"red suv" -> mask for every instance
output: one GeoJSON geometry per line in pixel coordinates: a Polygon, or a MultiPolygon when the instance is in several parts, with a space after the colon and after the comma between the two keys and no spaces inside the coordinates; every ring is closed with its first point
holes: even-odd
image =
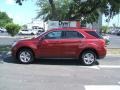
{"type": "Polygon", "coordinates": [[[25,40],[21,40],[13,44],[12,49],[12,55],[18,60],[22,63],[27,64],[33,62],[35,59],[40,58],[54,58],[69,59],[67,58],[75,59],[79,59],[85,65],[93,65],[96,60],[97,59],[104,58],[106,55],[106,51],[104,38],[103,40],[100,35],[95,32],[97,31],[87,29],[85,28],[56,28],[58,29],[53,29],[46,32],[42,34],[36,38],[29,39],[25,40]]]}

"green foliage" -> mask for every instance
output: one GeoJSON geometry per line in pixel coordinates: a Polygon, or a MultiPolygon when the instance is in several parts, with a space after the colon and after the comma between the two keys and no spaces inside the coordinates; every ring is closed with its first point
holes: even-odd
{"type": "Polygon", "coordinates": [[[105,14],[105,15],[107,18],[106,22],[107,21],[109,21],[112,17],[113,19],[113,16],[119,13],[120,9],[120,0],[88,0],[85,2],[80,2],[83,0],[73,0],[74,2],[75,3],[71,3],[71,4],[68,16],[69,16],[69,18],[75,19],[79,19],[82,21],[86,22],[91,23],[98,20],[99,14],[100,13],[105,14]],[[84,20],[81,20],[81,19],[83,16],[84,20]],[[72,14],[72,18],[71,16],[72,14]]]}
{"type": "Polygon", "coordinates": [[[108,26],[102,26],[102,33],[106,34],[107,33],[109,29],[108,30],[108,26]]]}
{"type": "MultiPolygon", "coordinates": [[[[98,18],[101,12],[101,14],[105,14],[105,15],[107,18],[106,22],[107,21],[109,21],[114,16],[119,13],[120,9],[120,0],[86,0],[84,3],[83,0],[38,0],[37,2],[38,8],[39,6],[38,14],[37,18],[42,17],[43,17],[44,20],[79,20],[83,23],[85,24],[86,23],[92,23],[98,20],[98,18]]],[[[25,1],[23,0],[16,0],[16,3],[22,4],[22,1],[25,1]]]]}
{"type": "Polygon", "coordinates": [[[11,36],[15,36],[19,31],[20,30],[20,26],[17,24],[12,23],[8,23],[5,27],[7,31],[11,36]]]}
{"type": "Polygon", "coordinates": [[[25,0],[15,0],[17,4],[18,3],[20,5],[22,5],[22,2],[25,0]]]}
{"type": "Polygon", "coordinates": [[[38,0],[37,5],[39,8],[37,18],[42,17],[45,21],[50,20],[67,20],[69,19],[65,17],[68,17],[66,16],[68,12],[69,8],[69,4],[70,4],[72,0],[56,0],[54,1],[55,7],[55,11],[53,14],[51,6],[48,0],[43,0],[45,1],[39,0],[38,0]]]}
{"type": "Polygon", "coordinates": [[[12,21],[11,17],[10,19],[9,16],[4,12],[0,12],[0,27],[4,27],[7,23],[11,23],[12,21]]]}
{"type": "Polygon", "coordinates": [[[23,31],[24,30],[28,28],[26,24],[25,23],[22,27],[23,31]]]}

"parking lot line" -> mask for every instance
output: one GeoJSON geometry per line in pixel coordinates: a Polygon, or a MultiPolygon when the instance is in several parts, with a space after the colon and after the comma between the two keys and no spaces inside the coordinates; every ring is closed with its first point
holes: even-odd
{"type": "Polygon", "coordinates": [[[100,70],[100,67],[98,66],[91,66],[87,68],[93,69],[100,70]]]}
{"type": "Polygon", "coordinates": [[[120,84],[120,81],[117,83],[120,84]]]}
{"type": "Polygon", "coordinates": [[[119,69],[120,67],[120,65],[99,65],[100,68],[104,68],[113,69],[119,69]]]}
{"type": "Polygon", "coordinates": [[[120,65],[96,65],[98,66],[93,66],[87,67],[87,68],[99,70],[103,68],[106,69],[120,69],[120,65]]]}
{"type": "Polygon", "coordinates": [[[85,90],[120,90],[120,86],[118,85],[85,85],[85,90]]]}

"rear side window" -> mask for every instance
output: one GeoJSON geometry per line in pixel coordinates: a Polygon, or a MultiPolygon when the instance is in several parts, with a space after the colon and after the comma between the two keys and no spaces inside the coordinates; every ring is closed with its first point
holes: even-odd
{"type": "Polygon", "coordinates": [[[97,38],[102,38],[102,36],[100,36],[97,32],[93,31],[86,31],[87,33],[97,38]]]}
{"type": "Polygon", "coordinates": [[[81,34],[75,31],[63,31],[63,38],[82,38],[85,37],[81,34]]]}

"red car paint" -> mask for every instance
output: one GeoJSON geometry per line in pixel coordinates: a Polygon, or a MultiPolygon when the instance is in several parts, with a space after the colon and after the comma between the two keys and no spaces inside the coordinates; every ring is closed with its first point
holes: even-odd
{"type": "Polygon", "coordinates": [[[79,58],[79,57],[83,51],[89,49],[93,49],[95,52],[97,56],[97,59],[104,58],[106,56],[106,52],[105,41],[101,38],[96,38],[95,36],[91,35],[88,33],[87,32],[87,31],[91,31],[95,32],[94,30],[90,30],[85,28],[56,28],[58,29],[53,29],[48,31],[41,35],[36,38],[31,39],[23,40],[18,41],[12,48],[12,54],[15,58],[17,56],[17,52],[21,49],[24,48],[28,48],[32,50],[34,54],[35,58],[79,58]],[[46,39],[45,36],[49,33],[54,31],[75,31],[79,33],[85,37],[81,38],[69,38],[53,39],[46,39]]]}

